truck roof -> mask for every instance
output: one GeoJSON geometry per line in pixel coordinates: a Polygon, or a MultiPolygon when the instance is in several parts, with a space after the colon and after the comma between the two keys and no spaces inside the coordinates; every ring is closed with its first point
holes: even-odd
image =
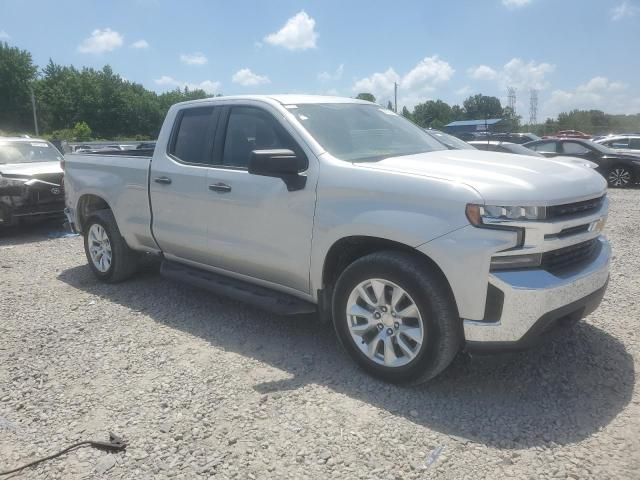
{"type": "Polygon", "coordinates": [[[228,96],[212,97],[204,99],[182,102],[176,105],[182,105],[204,103],[214,103],[218,101],[237,100],[252,100],[272,102],[276,102],[283,105],[333,103],[344,103],[373,104],[370,102],[353,98],[336,96],[311,95],[299,94],[274,94],[272,95],[240,95],[228,96]]]}

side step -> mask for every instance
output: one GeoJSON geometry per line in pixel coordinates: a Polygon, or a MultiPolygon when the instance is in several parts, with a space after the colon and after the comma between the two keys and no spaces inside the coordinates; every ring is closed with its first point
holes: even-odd
{"type": "Polygon", "coordinates": [[[315,305],[290,295],[246,282],[207,271],[191,267],[175,262],[163,260],[160,271],[164,277],[186,283],[210,291],[214,293],[247,303],[279,315],[290,315],[314,313],[318,310],[315,305]]]}

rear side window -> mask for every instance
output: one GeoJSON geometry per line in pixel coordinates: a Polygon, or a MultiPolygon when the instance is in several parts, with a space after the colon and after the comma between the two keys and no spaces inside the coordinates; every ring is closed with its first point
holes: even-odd
{"type": "Polygon", "coordinates": [[[213,107],[200,107],[182,110],[179,114],[178,122],[169,151],[170,154],[182,161],[187,163],[204,164],[211,163],[211,144],[213,137],[213,127],[212,123],[213,107]]]}
{"type": "Polygon", "coordinates": [[[556,142],[544,142],[529,146],[529,148],[538,152],[551,153],[556,153],[557,151],[556,142]]]}
{"type": "Polygon", "coordinates": [[[578,155],[582,155],[590,153],[590,150],[582,144],[575,142],[563,142],[563,152],[567,154],[578,155]]]}
{"type": "Polygon", "coordinates": [[[629,148],[631,149],[635,149],[640,150],[640,138],[633,138],[629,140],[629,148]]]}

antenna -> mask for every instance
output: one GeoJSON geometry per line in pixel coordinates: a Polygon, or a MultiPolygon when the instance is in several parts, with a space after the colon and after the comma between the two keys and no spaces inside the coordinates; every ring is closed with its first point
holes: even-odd
{"type": "Polygon", "coordinates": [[[538,91],[535,89],[530,89],[530,113],[529,124],[534,125],[538,123],[537,120],[538,98],[538,91]]]}
{"type": "Polygon", "coordinates": [[[516,89],[513,87],[509,87],[507,88],[508,96],[508,106],[510,109],[513,116],[515,117],[516,111],[516,89]]]}

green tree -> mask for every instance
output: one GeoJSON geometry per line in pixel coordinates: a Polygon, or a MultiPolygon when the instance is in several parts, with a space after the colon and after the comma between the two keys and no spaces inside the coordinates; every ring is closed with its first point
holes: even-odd
{"type": "Polygon", "coordinates": [[[497,97],[487,96],[480,94],[468,97],[463,103],[466,118],[470,120],[476,120],[494,118],[501,118],[503,114],[503,110],[500,101],[497,97]]]}
{"type": "Polygon", "coordinates": [[[429,100],[429,101],[416,105],[412,114],[412,119],[415,123],[424,128],[430,127],[439,129],[450,122],[451,114],[451,108],[447,103],[440,100],[429,100]]]}
{"type": "Polygon", "coordinates": [[[375,103],[376,101],[376,99],[374,95],[370,93],[362,92],[364,93],[360,93],[356,96],[356,100],[357,99],[368,101],[375,103]]]}
{"type": "Polygon", "coordinates": [[[0,128],[8,131],[17,132],[26,130],[33,131],[33,122],[30,95],[30,86],[36,77],[37,68],[33,63],[31,55],[28,51],[9,46],[6,42],[0,42],[0,128]]]}
{"type": "Polygon", "coordinates": [[[403,106],[402,111],[402,116],[410,120],[412,120],[412,115],[411,113],[406,106],[403,106]]]}
{"type": "Polygon", "coordinates": [[[394,111],[392,110],[394,110],[392,102],[389,100],[387,105],[387,109],[394,111]]]}
{"type": "Polygon", "coordinates": [[[450,116],[451,121],[461,120],[465,119],[465,112],[463,108],[458,105],[453,105],[451,108],[451,118],[450,116]]]}

